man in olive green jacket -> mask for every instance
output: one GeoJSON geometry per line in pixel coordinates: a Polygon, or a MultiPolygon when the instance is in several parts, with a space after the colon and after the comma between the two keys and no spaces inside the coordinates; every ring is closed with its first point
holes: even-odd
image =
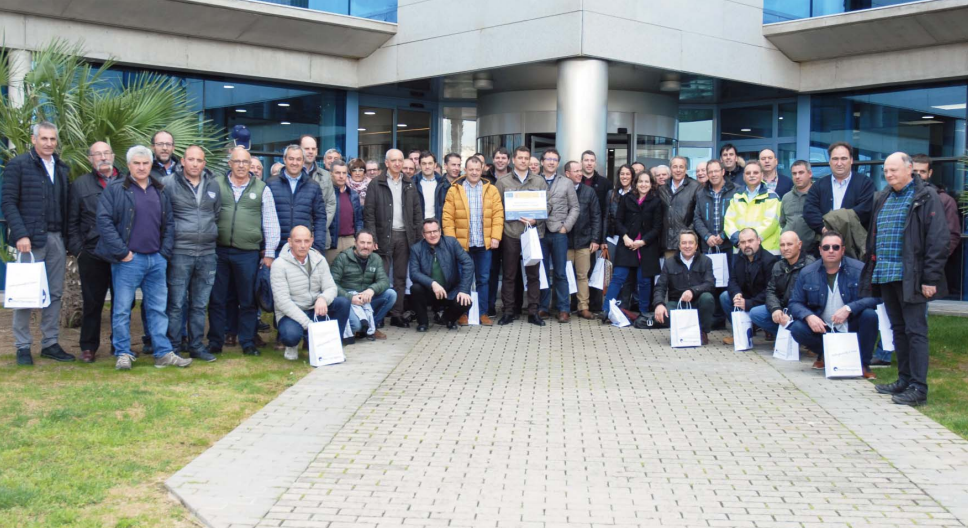
{"type": "Polygon", "coordinates": [[[366,320],[359,317],[357,307],[369,308],[373,313],[373,320],[378,324],[394,304],[397,297],[395,290],[391,288],[380,256],[373,252],[374,235],[365,228],[356,233],[354,247],[346,249],[335,258],[330,269],[338,290],[338,295],[349,300],[352,305],[349,319],[352,330],[359,335],[368,334],[367,338],[386,339],[386,334],[376,329],[371,333],[361,324],[366,320]]]}

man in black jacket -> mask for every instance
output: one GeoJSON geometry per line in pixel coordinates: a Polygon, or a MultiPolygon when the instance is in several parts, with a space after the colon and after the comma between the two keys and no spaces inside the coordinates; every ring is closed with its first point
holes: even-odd
{"type": "Polygon", "coordinates": [[[76,257],[81,284],[83,308],[80,336],[81,360],[87,363],[93,362],[99,346],[102,315],[107,291],[112,291],[111,264],[93,254],[100,235],[96,226],[96,219],[98,200],[104,189],[119,175],[113,165],[115,154],[107,143],[99,141],[91,145],[88,158],[94,170],[79,177],[71,184],[67,228],[68,252],[76,257]]]}
{"type": "MultiPolygon", "coordinates": [[[[68,215],[68,168],[55,153],[58,143],[57,127],[46,121],[33,126],[31,141],[33,145],[29,152],[15,157],[4,167],[1,206],[9,228],[9,240],[14,241],[17,251],[22,254],[29,254],[33,261],[44,261],[47,275],[50,304],[42,310],[40,329],[43,336],[41,356],[56,361],[74,361],[76,357],[65,352],[58,343],[61,304],[66,266],[65,238],[68,215]]],[[[12,324],[18,365],[33,365],[31,353],[30,309],[14,310],[12,324]]]]}
{"type": "Polygon", "coordinates": [[[828,147],[831,175],[820,179],[812,185],[804,203],[803,218],[811,228],[820,235],[826,230],[823,217],[831,211],[841,209],[850,209],[855,212],[862,226],[868,226],[875,188],[870,178],[865,175],[852,173],[852,146],[845,142],[835,142],[828,147]]]}
{"type": "Polygon", "coordinates": [[[803,250],[801,240],[795,231],[786,231],[780,235],[780,250],[782,258],[775,263],[772,269],[766,291],[765,303],[750,310],[750,318],[754,324],[769,334],[776,335],[781,324],[786,325],[791,321],[791,317],[784,311],[789,303],[794,285],[802,269],[807,265],[815,261],[814,257],[803,250]]]}
{"type": "MultiPolygon", "coordinates": [[[[767,286],[777,257],[761,247],[761,240],[757,232],[751,228],[746,228],[740,231],[738,245],[742,256],[738,256],[732,260],[727,291],[722,292],[719,299],[722,308],[727,317],[736,308],[749,312],[754,308],[765,303],[767,286]]],[[[733,336],[726,336],[723,344],[733,344],[733,336]]],[[[767,340],[771,340],[772,334],[767,332],[767,340]]]]}
{"type": "MultiPolygon", "coordinates": [[[[595,153],[591,150],[587,150],[582,153],[580,160],[582,172],[582,184],[591,187],[595,192],[598,199],[599,211],[606,211],[608,206],[606,204],[608,192],[613,188],[612,180],[599,174],[596,169],[597,158],[595,153]]],[[[596,312],[601,311],[603,294],[601,290],[593,289],[590,293],[590,303],[591,311],[596,312]]],[[[590,254],[590,269],[594,269],[597,260],[596,253],[590,254]]],[[[603,308],[607,311],[607,306],[603,308]]]]}
{"type": "Polygon", "coordinates": [[[152,139],[152,152],[154,159],[151,170],[151,177],[160,182],[166,177],[174,173],[180,162],[179,158],[174,155],[175,143],[173,136],[167,131],[162,130],[155,133],[152,139]]]}
{"type": "Polygon", "coordinates": [[[665,324],[670,312],[681,303],[691,303],[698,308],[701,332],[701,341],[703,345],[708,344],[708,333],[711,328],[715,302],[713,295],[715,284],[711,260],[706,256],[698,253],[699,237],[694,231],[686,230],[679,234],[679,252],[671,257],[665,259],[662,271],[654,290],[653,297],[655,308],[654,316],[658,323],[665,324]]]}
{"type": "Polygon", "coordinates": [[[565,164],[565,176],[574,181],[579,207],[578,219],[568,234],[569,244],[567,255],[567,260],[573,262],[577,289],[577,314],[584,319],[595,319],[594,315],[589,309],[590,293],[588,283],[588,278],[591,267],[591,255],[598,251],[601,241],[600,237],[602,232],[602,216],[597,197],[592,188],[581,184],[582,175],[577,163],[572,161],[565,164]]]}
{"type": "Polygon", "coordinates": [[[443,309],[443,317],[448,329],[456,329],[458,319],[470,309],[472,300],[470,294],[474,278],[474,264],[470,256],[465,252],[456,238],[443,236],[439,222],[434,218],[428,218],[422,222],[423,240],[412,245],[409,256],[409,271],[412,282],[411,296],[418,324],[417,332],[426,332],[428,327],[428,305],[432,306],[435,312],[443,309]]]}
{"type": "Polygon", "coordinates": [[[891,323],[898,362],[898,381],[875,387],[879,393],[892,395],[894,403],[915,406],[927,403],[928,342],[927,301],[944,297],[948,291],[944,272],[948,246],[947,227],[943,207],[935,190],[913,176],[911,157],[898,151],[884,161],[884,176],[890,188],[880,192],[875,200],[867,241],[867,262],[861,278],[861,295],[870,294],[882,298],[891,323]]]}

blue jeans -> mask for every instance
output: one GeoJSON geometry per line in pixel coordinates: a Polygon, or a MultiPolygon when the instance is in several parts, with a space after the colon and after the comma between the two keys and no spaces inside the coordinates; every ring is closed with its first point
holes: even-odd
{"type": "MultiPolygon", "coordinates": [[[[554,290],[556,300],[556,307],[559,312],[570,313],[570,298],[566,272],[566,266],[568,246],[568,238],[567,234],[547,232],[541,240],[542,250],[544,259],[541,264],[545,266],[546,275],[552,280],[551,286],[554,290]],[[549,259],[553,266],[553,270],[548,269],[549,259]]],[[[542,310],[549,311],[552,289],[541,290],[540,306],[542,310]]]]}
{"type": "MultiPolygon", "coordinates": [[[[297,346],[301,340],[305,339],[308,346],[308,340],[307,329],[303,328],[300,323],[284,315],[279,321],[278,326],[278,338],[281,343],[286,346],[297,346]]],[[[343,297],[336,297],[332,303],[328,306],[328,315],[330,319],[335,318],[338,322],[341,334],[347,323],[350,311],[350,301],[343,297]]],[[[303,311],[312,322],[315,313],[314,309],[303,311]]],[[[324,320],[326,317],[322,318],[317,317],[317,320],[324,320]]]]}
{"type": "Polygon", "coordinates": [[[773,335],[777,335],[780,326],[772,320],[772,315],[764,304],[753,308],[749,313],[752,323],[757,327],[764,329],[764,331],[773,335]]]}
{"type": "Polygon", "coordinates": [[[147,333],[151,338],[154,357],[159,358],[171,352],[172,348],[167,336],[168,326],[168,318],[166,314],[167,296],[166,274],[167,262],[159,253],[147,254],[134,253],[131,261],[112,264],[112,278],[114,293],[118,298],[112,300],[112,343],[115,349],[115,355],[127,354],[132,355],[130,333],[131,308],[135,295],[135,290],[140,287],[143,295],[142,309],[146,314],[148,326],[147,333]]]}
{"type": "MultiPolygon", "coordinates": [[[[374,322],[378,322],[385,317],[394,304],[397,298],[396,291],[391,288],[389,288],[382,293],[371,298],[370,304],[374,315],[374,322]]],[[[361,327],[360,320],[351,309],[349,315],[349,320],[351,328],[354,333],[359,332],[361,327]]]]}
{"type": "Polygon", "coordinates": [[[260,263],[259,250],[242,250],[234,248],[218,247],[216,251],[217,258],[215,279],[209,301],[209,330],[208,335],[209,347],[221,349],[223,345],[227,321],[227,301],[230,282],[234,282],[239,308],[239,326],[238,341],[243,348],[252,347],[257,325],[257,310],[255,302],[255,280],[260,263]]]}
{"type": "Polygon", "coordinates": [[[641,268],[633,268],[621,266],[617,266],[613,268],[611,280],[608,285],[603,304],[603,310],[607,311],[610,305],[610,301],[618,297],[625,283],[633,269],[636,271],[638,289],[639,309],[641,313],[646,313],[650,307],[653,278],[643,276],[641,268]]]}
{"type": "MultiPolygon", "coordinates": [[[[865,370],[869,368],[873,350],[878,331],[878,318],[874,309],[865,309],[859,314],[852,314],[848,320],[848,332],[857,333],[861,356],[862,365],[865,370]]],[[[822,334],[815,334],[805,321],[798,320],[793,322],[788,328],[796,341],[816,353],[822,358],[823,354],[823,343],[822,334]]]]}
{"type": "Polygon", "coordinates": [[[478,298],[478,304],[482,316],[486,311],[490,301],[489,292],[490,294],[489,281],[491,266],[491,260],[492,252],[482,247],[471,247],[468,252],[474,263],[476,287],[478,298]]]}
{"type": "Polygon", "coordinates": [[[206,311],[215,279],[217,258],[215,254],[196,256],[174,254],[168,264],[168,313],[169,317],[168,338],[173,343],[180,342],[186,318],[188,322],[189,353],[203,351],[202,339],[205,329],[206,311]]]}

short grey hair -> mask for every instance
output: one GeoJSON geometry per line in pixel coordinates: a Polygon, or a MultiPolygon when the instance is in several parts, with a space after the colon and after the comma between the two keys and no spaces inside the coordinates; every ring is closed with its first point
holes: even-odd
{"type": "Polygon", "coordinates": [[[659,165],[654,167],[653,166],[653,170],[663,170],[667,172],[671,173],[671,170],[669,166],[665,165],[659,165]]]}
{"type": "Polygon", "coordinates": [[[306,156],[305,152],[300,145],[291,144],[284,148],[283,155],[284,160],[290,150],[298,150],[304,159],[305,162],[306,156]]]}
{"type": "Polygon", "coordinates": [[[37,138],[41,129],[53,130],[56,136],[58,132],[57,126],[51,122],[45,120],[33,125],[31,128],[32,136],[37,138]]]}
{"type": "Polygon", "coordinates": [[[754,228],[750,227],[745,227],[747,228],[742,229],[739,234],[741,234],[747,231],[752,233],[758,240],[762,241],[762,239],[758,232],[754,228]]]}
{"type": "Polygon", "coordinates": [[[329,149],[324,153],[324,157],[330,155],[328,154],[334,153],[338,155],[340,159],[342,159],[342,155],[341,154],[337,149],[333,148],[330,149],[329,149]]]}
{"type": "Polygon", "coordinates": [[[146,147],[142,145],[135,145],[128,149],[126,156],[126,160],[127,164],[131,164],[134,158],[139,157],[144,157],[148,158],[149,162],[153,163],[154,159],[151,150],[146,147]]]}
{"type": "Polygon", "coordinates": [[[911,157],[911,156],[906,153],[902,152],[900,152],[901,157],[902,161],[905,165],[906,166],[910,168],[913,167],[913,161],[911,157]]]}
{"type": "Polygon", "coordinates": [[[347,167],[348,170],[348,168],[347,164],[341,160],[334,160],[332,164],[330,169],[331,171],[336,168],[339,167],[347,167]]]}
{"type": "Polygon", "coordinates": [[[803,166],[807,172],[812,172],[812,167],[809,161],[803,160],[795,160],[791,166],[791,169],[798,166],[803,166]]]}

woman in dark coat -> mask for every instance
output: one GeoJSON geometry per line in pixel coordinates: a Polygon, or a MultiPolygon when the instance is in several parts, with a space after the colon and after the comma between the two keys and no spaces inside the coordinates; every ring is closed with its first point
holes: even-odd
{"type": "Polygon", "coordinates": [[[611,281],[608,287],[603,306],[607,313],[609,302],[617,297],[625,281],[633,271],[637,272],[638,291],[640,302],[640,312],[644,314],[648,311],[654,277],[661,272],[659,260],[663,250],[660,238],[663,228],[664,206],[658,196],[655,178],[647,171],[635,176],[632,191],[622,197],[616,215],[616,233],[619,237],[613,262],[614,267],[611,281]]]}

